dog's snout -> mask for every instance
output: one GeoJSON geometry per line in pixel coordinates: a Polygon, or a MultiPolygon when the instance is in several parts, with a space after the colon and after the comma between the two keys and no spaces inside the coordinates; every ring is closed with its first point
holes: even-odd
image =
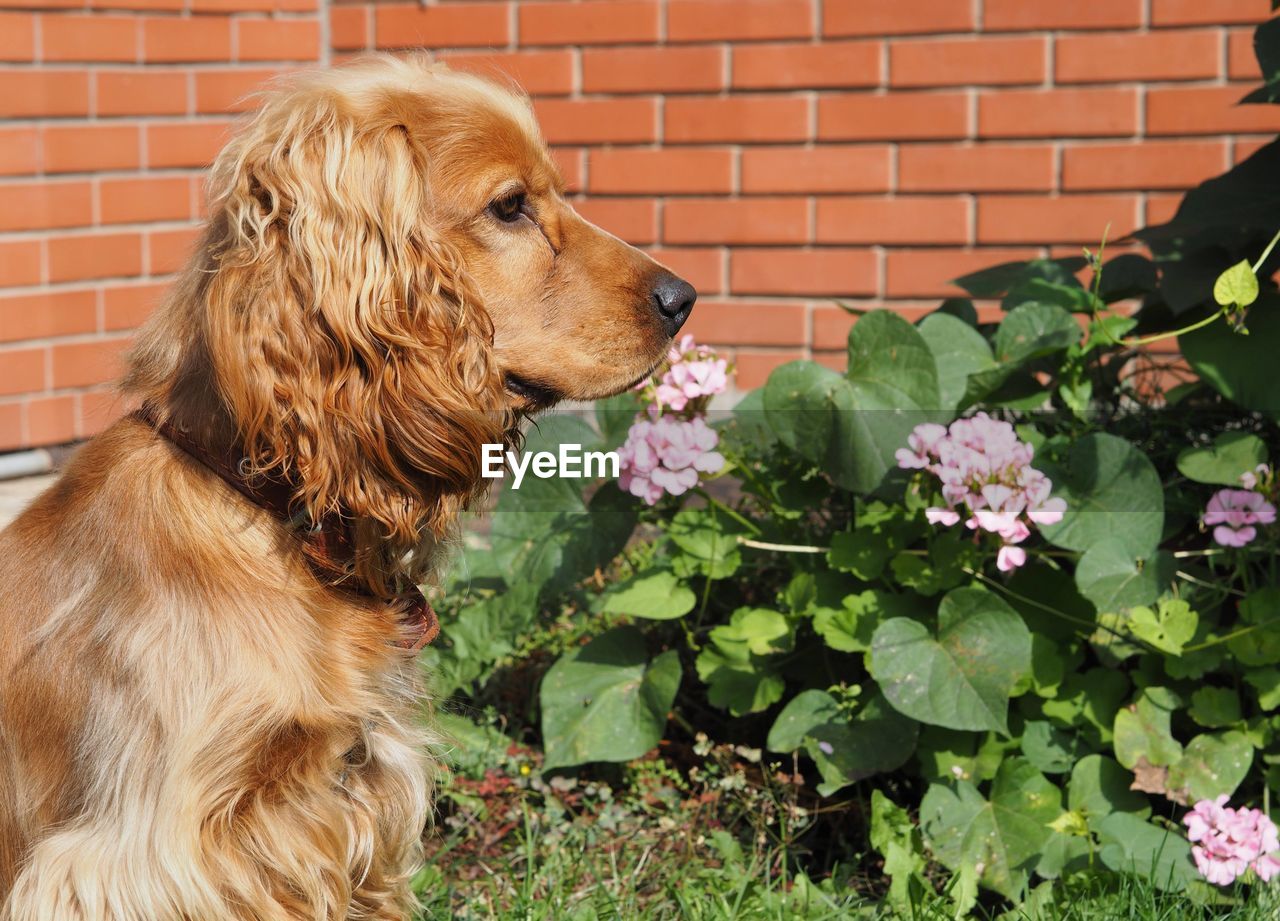
{"type": "Polygon", "coordinates": [[[672,273],[664,271],[657,278],[651,291],[651,300],[660,315],[667,334],[674,337],[689,317],[697,297],[697,292],[690,284],[672,273]]]}

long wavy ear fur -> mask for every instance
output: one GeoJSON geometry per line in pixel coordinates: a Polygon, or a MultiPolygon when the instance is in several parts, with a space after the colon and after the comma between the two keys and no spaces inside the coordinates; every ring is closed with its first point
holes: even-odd
{"type": "MultiPolygon", "coordinates": [[[[195,262],[166,310],[194,316],[218,394],[256,469],[296,481],[301,503],[314,521],[339,513],[358,522],[357,573],[375,592],[393,591],[397,575],[416,577],[412,559],[423,538],[442,537],[461,509],[480,491],[483,443],[502,442],[512,422],[501,408],[501,375],[492,356],[493,327],[464,271],[459,252],[432,227],[425,152],[414,139],[412,100],[391,91],[365,92],[356,100],[320,78],[269,96],[261,111],[219,157],[211,177],[210,225],[195,262]]],[[[139,341],[129,384],[154,400],[156,385],[192,376],[190,356],[179,356],[167,334],[176,321],[160,319],[139,341]]]]}

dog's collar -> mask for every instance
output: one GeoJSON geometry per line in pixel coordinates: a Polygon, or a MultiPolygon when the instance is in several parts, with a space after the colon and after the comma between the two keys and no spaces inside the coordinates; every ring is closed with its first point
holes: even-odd
{"type": "MultiPolygon", "coordinates": [[[[368,589],[351,581],[354,567],[354,543],[349,525],[339,515],[330,515],[314,525],[293,510],[294,490],[285,480],[250,473],[246,458],[233,446],[220,455],[206,449],[179,427],[159,417],[152,406],[145,404],[131,416],[146,425],[212,472],[254,504],[267,511],[299,537],[303,554],[312,570],[322,582],[368,597],[375,597],[368,589]]],[[[417,652],[431,642],[439,632],[438,619],[429,602],[419,589],[415,587],[401,595],[380,599],[398,608],[406,636],[396,645],[417,652]]]]}

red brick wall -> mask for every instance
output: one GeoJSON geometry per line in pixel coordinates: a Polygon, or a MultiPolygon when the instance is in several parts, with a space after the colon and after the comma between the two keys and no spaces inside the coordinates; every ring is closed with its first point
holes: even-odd
{"type": "Polygon", "coordinates": [[[0,0],[0,449],[67,441],[98,430],[116,409],[108,387],[117,354],[184,256],[200,209],[200,171],[220,143],[237,99],[272,72],[365,49],[434,48],[458,66],[509,73],[529,90],[583,213],[686,273],[702,294],[691,328],[701,337],[735,350],[743,386],[755,386],[776,363],[806,354],[837,361],[849,320],[831,298],[917,310],[952,292],[946,279],[997,261],[1077,248],[1166,217],[1183,189],[1224,169],[1280,130],[1280,108],[1233,106],[1257,76],[1250,27],[1266,15],[1268,0],[579,0],[328,3],[323,0],[0,0]]]}

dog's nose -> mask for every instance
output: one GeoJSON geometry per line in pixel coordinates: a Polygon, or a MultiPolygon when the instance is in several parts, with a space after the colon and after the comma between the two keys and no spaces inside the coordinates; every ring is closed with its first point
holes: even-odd
{"type": "Polygon", "coordinates": [[[674,336],[688,319],[697,297],[697,292],[690,284],[672,273],[664,271],[657,278],[651,292],[651,300],[661,317],[668,336],[674,336]]]}

